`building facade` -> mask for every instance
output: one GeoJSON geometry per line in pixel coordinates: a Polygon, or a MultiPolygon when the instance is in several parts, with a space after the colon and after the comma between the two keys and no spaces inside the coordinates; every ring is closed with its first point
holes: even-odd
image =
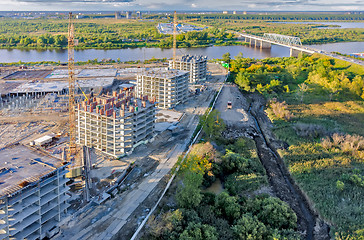
{"type": "MultiPolygon", "coordinates": [[[[5,162],[6,166],[1,166],[0,171],[0,239],[42,239],[46,237],[50,238],[59,231],[58,223],[66,216],[69,205],[68,201],[69,197],[66,193],[70,189],[66,184],[68,180],[65,176],[68,171],[67,166],[62,164],[58,159],[46,159],[43,157],[33,156],[31,151],[25,158],[16,156],[17,160],[10,160],[13,166],[9,166],[9,163],[5,162]],[[16,169],[15,165],[19,166],[16,169]]],[[[17,155],[12,152],[11,156],[17,155]]],[[[27,148],[24,146],[17,148],[27,148]]],[[[21,152],[25,149],[20,149],[21,152]]]]}
{"type": "Polygon", "coordinates": [[[189,72],[185,71],[178,70],[172,69],[150,69],[152,70],[147,70],[137,75],[137,80],[136,93],[139,95],[147,95],[151,99],[155,100],[156,104],[158,108],[166,109],[173,108],[177,105],[186,101],[188,96],[188,88],[189,72]]]}
{"type": "Polygon", "coordinates": [[[113,157],[118,158],[131,153],[138,145],[149,142],[153,137],[155,125],[155,103],[148,100],[147,95],[141,98],[136,98],[133,89],[129,89],[125,91],[113,92],[113,96],[100,96],[78,105],[76,109],[77,121],[77,143],[89,147],[93,147],[113,157]]]}
{"type": "Polygon", "coordinates": [[[169,60],[169,67],[173,69],[177,69],[187,71],[190,73],[189,78],[189,82],[191,83],[195,83],[197,82],[206,80],[207,76],[207,57],[205,56],[183,55],[184,56],[179,56],[177,57],[175,62],[175,66],[173,66],[173,60],[169,60]]]}

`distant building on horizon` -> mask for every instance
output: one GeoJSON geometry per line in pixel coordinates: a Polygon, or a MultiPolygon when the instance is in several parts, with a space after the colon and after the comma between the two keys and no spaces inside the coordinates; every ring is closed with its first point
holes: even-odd
{"type": "Polygon", "coordinates": [[[132,12],[130,11],[126,11],[126,19],[131,19],[132,17],[132,12]]]}
{"type": "Polygon", "coordinates": [[[142,13],[139,11],[137,11],[136,14],[138,19],[142,19],[142,13]]]}
{"type": "Polygon", "coordinates": [[[115,12],[115,19],[121,19],[121,15],[120,12],[115,12]]]}
{"type": "Polygon", "coordinates": [[[223,11],[223,14],[228,14],[228,11],[223,11]]]}

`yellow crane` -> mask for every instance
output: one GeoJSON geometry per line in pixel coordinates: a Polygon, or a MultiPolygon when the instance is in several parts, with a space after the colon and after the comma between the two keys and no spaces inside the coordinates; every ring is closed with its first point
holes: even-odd
{"type": "Polygon", "coordinates": [[[174,12],[174,22],[173,26],[174,24],[173,33],[173,62],[172,64],[174,70],[176,67],[176,53],[177,43],[176,39],[177,33],[177,14],[175,10],[174,12]]]}
{"type": "Polygon", "coordinates": [[[74,33],[73,16],[71,11],[69,14],[68,38],[68,71],[69,79],[68,77],[69,89],[69,150],[67,156],[68,161],[72,160],[71,159],[71,156],[76,154],[76,128],[75,123],[76,119],[75,112],[75,82],[74,59],[74,48],[75,44],[74,33]]]}

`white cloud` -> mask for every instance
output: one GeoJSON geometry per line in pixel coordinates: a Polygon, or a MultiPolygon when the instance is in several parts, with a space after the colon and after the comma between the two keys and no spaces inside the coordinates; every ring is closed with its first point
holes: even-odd
{"type": "Polygon", "coordinates": [[[243,11],[247,10],[252,11],[270,11],[274,10],[289,11],[297,10],[304,11],[312,11],[313,9],[317,11],[325,11],[329,10],[344,11],[354,10],[357,11],[364,10],[364,0],[347,0],[344,2],[340,0],[229,0],[229,2],[218,0],[187,0],[0,0],[0,9],[5,11],[14,10],[71,10],[119,10],[177,10],[181,11],[186,10],[232,10],[243,11]]]}

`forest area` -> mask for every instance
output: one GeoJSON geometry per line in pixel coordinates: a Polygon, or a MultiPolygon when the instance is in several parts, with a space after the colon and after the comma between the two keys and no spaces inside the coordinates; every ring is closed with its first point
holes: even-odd
{"type": "MultiPolygon", "coordinates": [[[[105,49],[124,48],[151,47],[172,48],[173,39],[171,35],[160,34],[156,28],[157,22],[133,20],[118,20],[112,19],[108,20],[102,19],[83,19],[79,20],[75,20],[75,36],[78,41],[77,49],[105,49]]],[[[43,19],[41,20],[4,20],[0,22],[0,48],[50,49],[63,49],[67,47],[67,38],[68,20],[49,20],[43,19]]],[[[243,44],[243,43],[235,41],[234,36],[216,28],[212,28],[199,32],[190,32],[178,34],[177,47],[203,47],[211,45],[228,45],[243,44]]]]}
{"type": "MultiPolygon", "coordinates": [[[[323,14],[273,14],[267,15],[249,14],[245,15],[241,14],[206,14],[202,15],[190,14],[178,15],[179,23],[186,23],[209,28],[199,32],[190,32],[179,34],[177,46],[181,48],[190,47],[205,47],[213,45],[234,45],[245,44],[236,40],[234,35],[226,31],[230,30],[258,35],[266,33],[275,33],[300,37],[303,44],[329,43],[347,41],[364,41],[364,30],[359,28],[338,29],[320,29],[327,25],[332,26],[329,21],[363,21],[363,17],[359,15],[323,14]],[[313,21],[324,21],[326,24],[282,24],[274,21],[313,21]]],[[[115,19],[95,18],[75,19],[75,33],[79,43],[76,49],[112,49],[146,47],[172,48],[172,35],[160,34],[156,27],[158,23],[174,21],[170,15],[160,14],[144,15],[145,19],[115,19]]],[[[0,23],[0,48],[15,49],[63,49],[67,47],[67,33],[68,21],[64,19],[33,19],[25,20],[4,18],[0,23]]]]}
{"type": "MultiPolygon", "coordinates": [[[[302,44],[313,44],[328,43],[343,42],[364,41],[364,28],[342,28],[326,29],[322,27],[333,27],[337,26],[329,22],[336,18],[312,18],[296,17],[286,18],[270,16],[251,18],[253,17],[241,18],[235,18],[233,14],[231,18],[203,18],[203,17],[191,20],[192,22],[207,26],[219,27],[228,30],[240,32],[244,32],[249,34],[261,36],[265,33],[274,33],[291,36],[300,37],[302,44]],[[293,23],[294,20],[298,21],[313,20],[323,22],[319,24],[305,23],[299,24],[293,23]],[[279,21],[287,21],[286,24],[279,23],[279,21]]],[[[343,18],[338,18],[337,21],[348,21],[343,18]]],[[[354,18],[349,21],[353,21],[357,19],[363,21],[361,18],[354,18]]]]}
{"type": "Polygon", "coordinates": [[[307,195],[323,219],[330,223],[332,236],[338,239],[364,239],[364,214],[363,210],[364,180],[364,77],[364,71],[363,67],[338,60],[331,59],[316,55],[311,56],[301,55],[297,58],[269,58],[261,60],[247,59],[240,55],[231,61],[227,53],[223,59],[230,63],[230,70],[233,74],[230,79],[238,85],[243,93],[260,92],[267,100],[266,113],[274,125],[273,132],[276,138],[282,143],[278,151],[296,182],[307,195]]]}
{"type": "Polygon", "coordinates": [[[204,133],[200,142],[194,145],[190,153],[182,164],[177,177],[167,195],[163,200],[160,207],[151,217],[148,221],[146,230],[140,239],[163,239],[196,240],[261,239],[300,239],[300,235],[297,231],[297,216],[289,206],[278,198],[270,195],[266,173],[258,158],[254,141],[243,137],[235,140],[222,138],[221,133],[225,129],[225,125],[219,116],[219,112],[214,110],[210,115],[201,117],[201,123],[204,133]],[[224,191],[213,191],[208,188],[217,181],[224,183],[224,191]]]}

